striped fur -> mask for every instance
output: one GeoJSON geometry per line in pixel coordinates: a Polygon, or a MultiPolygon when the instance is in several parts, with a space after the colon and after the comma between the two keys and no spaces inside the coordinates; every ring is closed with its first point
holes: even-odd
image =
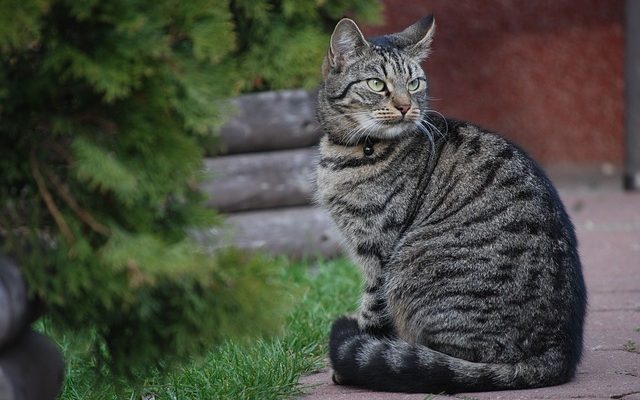
{"type": "Polygon", "coordinates": [[[538,387],[563,383],[572,378],[581,354],[586,295],[573,227],[553,186],[533,160],[506,139],[467,123],[437,117],[428,109],[426,79],[418,63],[427,53],[433,30],[433,19],[428,17],[401,33],[366,42],[354,22],[343,19],[336,28],[323,70],[325,78],[318,96],[318,118],[324,130],[317,176],[317,200],[329,211],[343,235],[346,249],[364,274],[364,290],[359,311],[354,318],[342,317],[334,323],[330,337],[330,357],[336,383],[389,391],[418,392],[453,392],[538,387]],[[366,82],[374,77],[385,82],[385,92],[375,92],[366,82]],[[407,89],[413,79],[421,80],[418,90],[407,89]]]}

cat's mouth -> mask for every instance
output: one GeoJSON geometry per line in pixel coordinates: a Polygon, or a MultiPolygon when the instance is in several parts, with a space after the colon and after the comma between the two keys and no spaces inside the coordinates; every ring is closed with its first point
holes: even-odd
{"type": "Polygon", "coordinates": [[[378,121],[384,125],[391,126],[401,124],[410,125],[415,124],[420,117],[420,111],[417,107],[412,107],[408,110],[399,112],[395,110],[374,111],[371,116],[374,120],[378,121]]]}
{"type": "Polygon", "coordinates": [[[405,123],[415,123],[415,118],[406,115],[402,115],[397,117],[391,118],[382,119],[379,121],[384,124],[391,125],[405,123]]]}
{"type": "Polygon", "coordinates": [[[396,138],[405,134],[412,131],[412,127],[416,126],[417,123],[415,119],[411,117],[404,116],[393,119],[389,119],[379,120],[378,128],[373,136],[377,137],[381,139],[391,139],[396,138]]]}
{"type": "Polygon", "coordinates": [[[347,138],[346,142],[355,143],[364,137],[368,137],[385,140],[397,138],[414,131],[414,127],[418,124],[418,121],[413,113],[408,113],[401,115],[365,115],[355,116],[358,122],[357,126],[345,135],[347,138]]]}

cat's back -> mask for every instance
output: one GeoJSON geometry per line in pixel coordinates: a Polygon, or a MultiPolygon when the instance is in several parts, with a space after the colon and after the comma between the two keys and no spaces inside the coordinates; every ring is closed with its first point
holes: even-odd
{"type": "MultiPolygon", "coordinates": [[[[555,190],[543,172],[527,154],[503,137],[470,124],[448,119],[437,126],[443,134],[437,161],[431,174],[421,207],[413,222],[399,242],[388,265],[390,310],[403,325],[398,328],[405,336],[466,359],[485,362],[490,361],[510,362],[533,353],[552,337],[558,347],[564,347],[571,336],[575,339],[580,335],[585,304],[585,294],[573,227],[555,190]],[[480,335],[491,342],[482,353],[468,353],[448,347],[455,340],[464,343],[480,335]],[[573,327],[567,331],[561,330],[567,326],[573,327]]],[[[570,352],[578,360],[580,351],[577,344],[570,352]]]]}
{"type": "Polygon", "coordinates": [[[573,229],[559,197],[549,179],[535,161],[519,147],[504,137],[475,125],[453,119],[447,119],[434,124],[443,135],[442,143],[439,149],[437,162],[431,173],[428,193],[423,203],[422,222],[435,225],[439,222],[462,222],[467,229],[476,224],[500,226],[500,221],[492,221],[494,217],[508,218],[527,221],[530,228],[537,225],[534,220],[540,217],[540,213],[549,214],[549,223],[556,222],[557,227],[573,239],[573,229]]]}
{"type": "Polygon", "coordinates": [[[511,260],[530,256],[528,263],[543,263],[550,257],[555,257],[554,262],[566,261],[578,264],[577,243],[573,226],[557,192],[549,179],[535,161],[522,150],[504,137],[471,124],[455,120],[444,120],[439,130],[445,133],[423,197],[414,221],[407,229],[403,243],[415,240],[437,243],[439,254],[446,253],[447,248],[459,252],[478,252],[484,258],[499,259],[501,255],[511,260]]]}

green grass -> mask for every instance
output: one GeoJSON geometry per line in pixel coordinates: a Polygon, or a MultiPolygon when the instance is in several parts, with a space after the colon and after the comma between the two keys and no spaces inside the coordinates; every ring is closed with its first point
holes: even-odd
{"type": "Polygon", "coordinates": [[[628,340],[624,345],[623,343],[623,348],[625,351],[632,352],[638,352],[638,348],[637,344],[633,341],[632,340],[628,340]]]}
{"type": "Polygon", "coordinates": [[[270,338],[228,340],[222,345],[203,355],[202,359],[194,361],[164,377],[157,375],[146,377],[143,390],[132,390],[125,381],[116,380],[103,373],[103,378],[98,379],[96,371],[101,369],[83,346],[83,336],[57,334],[47,327],[46,321],[39,323],[38,327],[58,342],[64,354],[67,366],[64,390],[61,400],[100,399],[141,399],[146,393],[156,399],[277,399],[286,398],[299,394],[301,389],[297,382],[301,375],[315,371],[324,366],[327,337],[331,322],[335,317],[354,311],[360,291],[360,277],[355,268],[345,259],[311,265],[302,263],[286,265],[283,269],[282,278],[291,289],[292,313],[288,316],[286,325],[280,335],[270,338]]]}

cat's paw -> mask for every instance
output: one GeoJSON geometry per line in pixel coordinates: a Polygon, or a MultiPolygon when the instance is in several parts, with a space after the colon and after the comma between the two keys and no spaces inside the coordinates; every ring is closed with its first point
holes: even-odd
{"type": "Polygon", "coordinates": [[[340,377],[337,373],[336,371],[332,371],[331,376],[331,378],[334,384],[338,385],[342,385],[340,377]]]}
{"type": "Polygon", "coordinates": [[[358,323],[357,319],[353,317],[344,316],[340,317],[334,321],[331,328],[330,339],[330,343],[338,343],[349,337],[351,337],[361,333],[358,323]]]}

